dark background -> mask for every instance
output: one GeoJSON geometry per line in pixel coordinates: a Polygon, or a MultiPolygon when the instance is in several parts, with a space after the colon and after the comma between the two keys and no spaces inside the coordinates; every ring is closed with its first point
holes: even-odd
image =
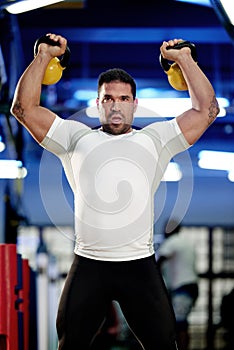
{"type": "MultiPolygon", "coordinates": [[[[211,4],[204,6],[169,0],[159,0],[129,1],[119,0],[105,1],[86,0],[88,1],[68,2],[17,15],[10,15],[4,9],[5,1],[0,1],[0,39],[8,77],[8,82],[2,91],[1,120],[8,138],[8,149],[0,155],[3,158],[15,157],[22,159],[29,172],[17,194],[21,204],[15,203],[16,211],[26,217],[31,224],[47,224],[51,222],[61,224],[72,224],[72,196],[62,174],[64,197],[59,199],[54,179],[57,170],[60,166],[52,155],[44,155],[42,150],[25,130],[20,127],[9,114],[9,107],[17,79],[33,58],[33,47],[37,38],[48,32],[54,32],[66,36],[71,53],[70,64],[64,72],[61,81],[56,85],[57,103],[51,107],[60,115],[66,118],[85,106],[85,102],[74,100],[73,93],[78,89],[90,89],[95,91],[98,74],[111,67],[122,67],[135,77],[138,87],[154,87],[160,89],[162,95],[184,97],[188,97],[187,92],[177,93],[169,86],[167,78],[159,64],[159,49],[162,41],[172,38],[182,38],[195,43],[198,55],[198,63],[211,81],[219,97],[227,97],[230,102],[226,117],[218,119],[193,147],[189,151],[193,172],[188,174],[192,179],[191,199],[182,218],[186,225],[234,226],[234,184],[228,180],[226,171],[212,171],[200,169],[197,164],[199,151],[203,149],[233,152],[234,145],[233,100],[234,83],[233,60],[233,44],[231,36],[224,27],[211,4]],[[43,192],[38,174],[42,162],[46,164],[43,178],[47,204],[43,204],[43,192]],[[65,197],[66,205],[61,204],[65,197]]],[[[175,207],[176,196],[189,196],[186,189],[179,190],[179,183],[168,183],[165,196],[165,190],[159,191],[159,201],[166,196],[166,203],[162,211],[156,207],[156,215],[159,226],[175,207]]],[[[1,192],[5,193],[6,187],[12,187],[12,181],[0,180],[1,192]]],[[[47,104],[49,89],[43,86],[42,102],[47,104]]],[[[137,121],[141,127],[153,120],[143,119],[137,121]]],[[[95,127],[98,122],[95,118],[85,122],[95,127]]],[[[3,208],[0,214],[5,212],[3,208]]]]}

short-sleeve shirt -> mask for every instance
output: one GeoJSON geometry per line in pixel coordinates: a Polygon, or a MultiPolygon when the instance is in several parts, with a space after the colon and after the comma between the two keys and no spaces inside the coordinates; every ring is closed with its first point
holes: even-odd
{"type": "Polygon", "coordinates": [[[93,130],[87,126],[75,120],[63,120],[57,116],[41,144],[44,148],[58,156],[61,161],[69,183],[74,194],[75,235],[76,241],[74,250],[76,254],[92,259],[112,261],[125,261],[137,259],[149,256],[153,254],[154,195],[159,185],[164,172],[171,158],[178,153],[186,150],[189,146],[178,125],[176,119],[154,123],[142,129],[119,135],[112,135],[102,131],[101,129],[93,130]]]}

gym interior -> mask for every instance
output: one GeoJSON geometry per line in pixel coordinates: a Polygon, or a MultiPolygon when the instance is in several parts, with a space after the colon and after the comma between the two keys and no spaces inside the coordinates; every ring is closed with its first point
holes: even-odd
{"type": "MultiPolygon", "coordinates": [[[[134,119],[134,126],[138,129],[162,118],[171,119],[187,108],[188,92],[177,90],[170,85],[167,74],[162,68],[159,61],[160,46],[165,39],[180,38],[195,44],[197,55],[197,62],[213,84],[221,108],[219,116],[193,147],[173,159],[175,174],[168,172],[161,184],[155,198],[154,243],[156,252],[162,241],[164,223],[172,217],[179,217],[185,239],[193,240],[197,253],[196,265],[199,277],[199,297],[189,317],[189,350],[230,350],[228,332],[222,318],[221,307],[224,296],[229,295],[234,287],[234,82],[233,58],[234,25],[229,18],[220,1],[132,0],[82,0],[62,1],[21,13],[11,13],[8,5],[25,1],[0,0],[0,152],[0,280],[0,350],[56,350],[57,344],[55,321],[58,300],[73,256],[74,241],[73,218],[73,196],[60,163],[56,157],[41,148],[24,128],[11,116],[10,109],[16,84],[21,74],[34,57],[34,46],[38,38],[48,33],[57,33],[67,38],[70,56],[58,82],[42,86],[41,103],[65,119],[74,116],[94,129],[100,126],[94,103],[96,98],[97,78],[102,71],[115,67],[123,68],[135,78],[140,107],[134,119]]],[[[119,340],[108,349],[140,349],[135,345],[119,340]]],[[[118,305],[119,321],[124,332],[127,326],[118,305]]],[[[233,313],[233,305],[230,300],[230,313],[233,313]]]]}

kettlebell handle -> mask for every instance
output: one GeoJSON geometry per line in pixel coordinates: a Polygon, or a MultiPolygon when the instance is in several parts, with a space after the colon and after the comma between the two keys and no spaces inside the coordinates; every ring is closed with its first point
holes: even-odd
{"type": "MultiPolygon", "coordinates": [[[[167,46],[166,48],[167,50],[174,49],[179,50],[185,47],[189,47],[191,51],[192,58],[197,62],[197,55],[196,48],[194,44],[188,41],[183,41],[178,43],[173,46],[167,46]]],[[[163,57],[162,54],[160,54],[159,59],[160,64],[163,70],[166,72],[170,69],[171,65],[168,60],[163,57]]]]}
{"type": "MultiPolygon", "coordinates": [[[[53,46],[60,46],[60,44],[59,43],[54,41],[49,38],[49,36],[45,35],[37,39],[34,45],[34,56],[36,56],[38,52],[38,48],[41,43],[44,43],[53,46]]],[[[70,50],[68,46],[66,46],[66,49],[64,53],[61,58],[59,64],[60,62],[61,67],[66,68],[69,62],[71,53],[70,54],[70,50]]]]}

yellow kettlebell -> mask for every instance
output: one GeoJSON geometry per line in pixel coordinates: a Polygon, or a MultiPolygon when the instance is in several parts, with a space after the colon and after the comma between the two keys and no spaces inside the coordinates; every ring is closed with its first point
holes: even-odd
{"type": "MultiPolygon", "coordinates": [[[[173,62],[175,63],[170,64],[168,60],[166,59],[160,54],[159,60],[162,68],[167,75],[168,76],[168,80],[170,84],[173,88],[177,90],[182,91],[188,90],[188,88],[186,82],[184,78],[181,70],[177,63],[173,62]]],[[[173,46],[168,46],[167,49],[176,49],[178,50],[184,47],[189,47],[191,51],[191,54],[195,62],[196,60],[197,62],[197,56],[196,49],[194,44],[188,41],[182,41],[173,46]]]]}
{"type": "MultiPolygon", "coordinates": [[[[57,57],[52,58],[49,63],[46,69],[42,83],[44,85],[50,85],[55,84],[61,79],[63,71],[67,66],[69,62],[70,56],[70,50],[67,46],[64,54],[61,59],[57,57]]],[[[41,37],[35,42],[34,47],[34,56],[36,56],[38,51],[38,48],[39,44],[44,43],[54,46],[58,45],[58,43],[53,41],[46,35],[41,37]]]]}

